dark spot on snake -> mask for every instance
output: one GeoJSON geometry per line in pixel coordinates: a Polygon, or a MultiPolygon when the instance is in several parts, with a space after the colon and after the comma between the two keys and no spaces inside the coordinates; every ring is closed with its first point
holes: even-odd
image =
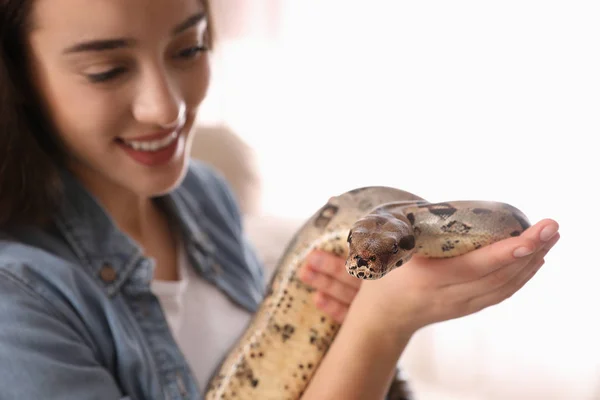
{"type": "Polygon", "coordinates": [[[530,223],[520,215],[516,213],[513,213],[512,215],[517,221],[520,225],[523,231],[530,227],[530,223]]]}
{"type": "Polygon", "coordinates": [[[291,337],[291,336],[295,331],[295,327],[289,324],[285,324],[283,328],[282,337],[282,339],[284,342],[291,337]]]}
{"type": "Polygon", "coordinates": [[[453,214],[458,210],[450,205],[451,204],[445,203],[436,203],[438,204],[428,206],[428,209],[430,213],[442,218],[447,218],[453,215],[453,214]]]}
{"type": "Polygon", "coordinates": [[[304,376],[303,374],[302,379],[306,381],[307,380],[307,376],[305,374],[304,376]]]}
{"type": "Polygon", "coordinates": [[[454,244],[449,241],[446,242],[446,243],[442,245],[442,251],[445,252],[449,251],[455,248],[454,244]]]}
{"type": "Polygon", "coordinates": [[[413,213],[408,213],[406,216],[410,223],[413,224],[415,223],[415,218],[413,213]]]}
{"type": "Polygon", "coordinates": [[[444,232],[468,233],[471,229],[471,226],[468,225],[459,221],[454,220],[440,227],[440,229],[444,232]]]}
{"type": "Polygon", "coordinates": [[[519,231],[514,231],[510,233],[510,236],[515,237],[519,236],[522,233],[519,231]]]}
{"type": "Polygon", "coordinates": [[[371,267],[369,267],[369,271],[371,272],[375,272],[375,270],[371,267]]]}
{"type": "Polygon", "coordinates": [[[361,278],[365,276],[363,275],[365,275],[363,271],[362,271],[358,273],[358,277],[362,277],[361,278]]]}
{"type": "Polygon", "coordinates": [[[402,266],[403,265],[403,261],[401,258],[400,260],[396,262],[395,266],[398,267],[402,266]]]}
{"type": "Polygon", "coordinates": [[[491,214],[492,212],[491,210],[483,208],[476,208],[472,209],[472,212],[477,215],[491,214]]]}
{"type": "Polygon", "coordinates": [[[252,379],[251,383],[252,387],[257,387],[259,383],[259,380],[257,379],[252,379]]]}
{"type": "Polygon", "coordinates": [[[310,370],[311,369],[313,368],[313,364],[312,363],[308,363],[307,366],[310,370]]]}
{"type": "Polygon", "coordinates": [[[410,250],[414,248],[415,246],[415,238],[413,235],[409,235],[400,239],[399,244],[398,242],[399,247],[405,250],[410,250]]]}

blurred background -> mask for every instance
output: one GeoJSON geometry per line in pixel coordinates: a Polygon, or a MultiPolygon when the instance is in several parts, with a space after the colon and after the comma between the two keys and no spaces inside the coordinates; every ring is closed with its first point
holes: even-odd
{"type": "Polygon", "coordinates": [[[562,239],[547,258],[546,265],[526,287],[504,303],[471,316],[430,326],[417,334],[401,361],[419,400],[600,399],[600,288],[598,178],[600,171],[597,137],[600,132],[600,7],[599,1],[423,1],[419,2],[330,0],[213,0],[218,44],[212,56],[213,80],[200,122],[200,134],[195,143],[195,155],[219,166],[234,185],[244,211],[248,233],[271,268],[295,229],[331,196],[362,185],[391,185],[417,194],[431,201],[472,199],[506,201],[524,211],[533,223],[548,216],[560,222],[562,239]]]}

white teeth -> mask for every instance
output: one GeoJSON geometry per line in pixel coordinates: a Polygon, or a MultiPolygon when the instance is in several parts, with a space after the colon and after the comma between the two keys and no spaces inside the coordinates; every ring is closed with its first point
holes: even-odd
{"type": "Polygon", "coordinates": [[[137,151],[156,151],[166,147],[170,145],[178,136],[178,132],[175,131],[163,138],[159,140],[151,141],[124,141],[125,144],[137,151]]]}

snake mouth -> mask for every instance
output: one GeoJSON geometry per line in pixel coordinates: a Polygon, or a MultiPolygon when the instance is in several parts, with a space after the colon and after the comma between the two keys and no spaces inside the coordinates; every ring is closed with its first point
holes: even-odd
{"type": "Polygon", "coordinates": [[[361,267],[354,265],[347,265],[346,269],[349,274],[354,277],[365,280],[373,280],[381,278],[385,274],[381,273],[375,272],[375,270],[371,268],[361,267]]]}

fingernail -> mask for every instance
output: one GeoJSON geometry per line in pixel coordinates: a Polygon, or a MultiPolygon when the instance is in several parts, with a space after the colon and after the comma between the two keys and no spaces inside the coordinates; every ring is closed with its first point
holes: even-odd
{"type": "Polygon", "coordinates": [[[557,233],[557,229],[555,226],[551,225],[546,227],[541,231],[540,236],[540,240],[544,241],[545,242],[549,240],[557,233]]]}
{"type": "Polygon", "coordinates": [[[530,249],[526,247],[519,247],[513,252],[513,256],[517,258],[524,257],[533,253],[533,250],[530,249]]]}

